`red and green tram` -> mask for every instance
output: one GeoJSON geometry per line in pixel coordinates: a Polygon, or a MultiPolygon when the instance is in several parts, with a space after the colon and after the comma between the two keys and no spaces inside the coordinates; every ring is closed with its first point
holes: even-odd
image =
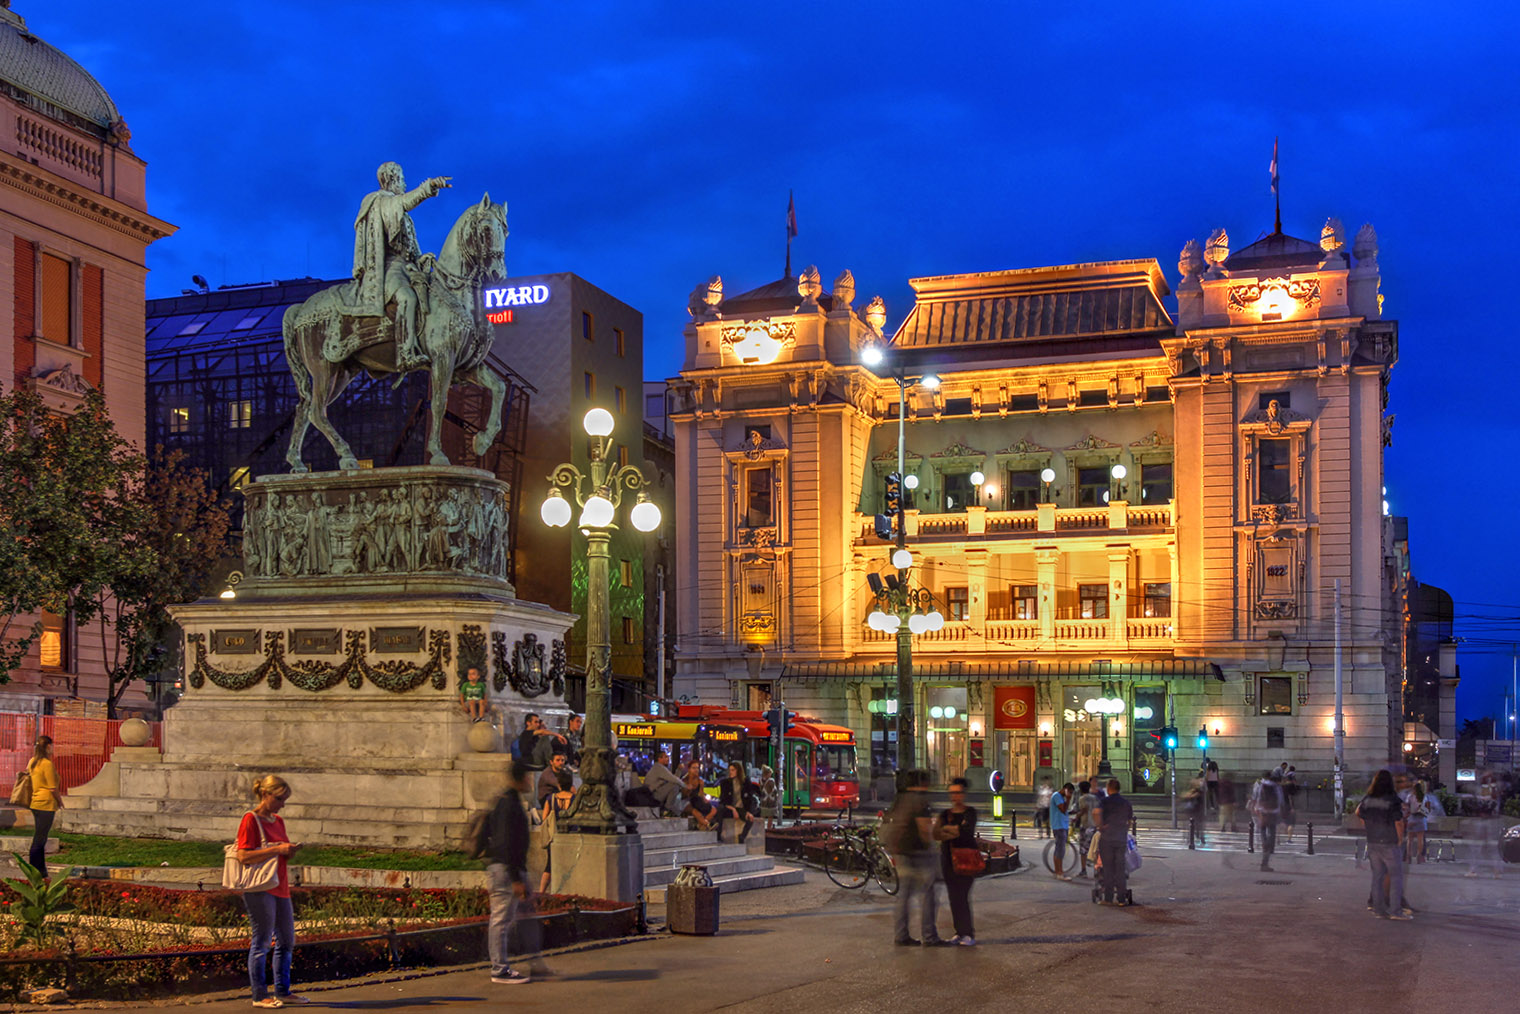
{"type": "Polygon", "coordinates": [[[709,728],[737,729],[745,733],[737,743],[725,743],[727,759],[742,759],[747,771],[768,764],[781,780],[782,804],[786,809],[843,809],[858,806],[860,791],[853,730],[799,715],[784,736],[785,770],[775,755],[775,743],[764,711],[738,710],[715,706],[681,705],[670,718],[676,721],[701,723],[709,728]]]}

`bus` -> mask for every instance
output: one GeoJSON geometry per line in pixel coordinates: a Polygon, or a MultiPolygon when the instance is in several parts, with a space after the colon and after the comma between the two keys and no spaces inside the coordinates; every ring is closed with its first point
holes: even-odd
{"type": "MultiPolygon", "coordinates": [[[[854,732],[850,729],[798,715],[785,735],[785,763],[782,805],[785,809],[822,809],[841,810],[858,806],[860,796],[854,732]]],[[[701,723],[713,728],[736,729],[745,733],[737,748],[721,752],[726,759],[742,759],[748,772],[765,764],[780,772],[775,755],[775,744],[763,711],[744,711],[715,706],[679,705],[671,723],[701,723]]]]}
{"type": "Polygon", "coordinates": [[[691,720],[674,720],[652,716],[630,715],[613,715],[612,730],[618,752],[628,759],[634,771],[643,776],[661,751],[669,754],[671,770],[695,760],[705,788],[717,786],[725,775],[728,763],[736,761],[748,767],[748,730],[738,724],[691,720]]]}

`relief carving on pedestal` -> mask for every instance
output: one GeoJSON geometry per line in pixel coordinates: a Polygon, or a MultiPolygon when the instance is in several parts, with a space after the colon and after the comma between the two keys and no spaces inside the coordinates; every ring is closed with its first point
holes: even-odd
{"type": "Polygon", "coordinates": [[[367,659],[365,631],[348,629],[344,634],[344,659],[335,663],[308,661],[291,662],[286,659],[286,632],[277,630],[266,631],[264,638],[264,660],[252,669],[240,671],[220,668],[210,663],[205,634],[197,632],[186,635],[190,658],[189,682],[192,689],[199,689],[208,681],[223,689],[234,691],[245,690],[267,680],[269,687],[278,690],[285,681],[300,689],[318,693],[346,681],[352,689],[359,689],[366,680],[378,687],[392,693],[408,692],[430,681],[435,690],[444,690],[448,686],[446,667],[452,656],[451,638],[446,630],[434,629],[429,632],[427,650],[430,658],[421,664],[396,660],[371,664],[367,659]]]}

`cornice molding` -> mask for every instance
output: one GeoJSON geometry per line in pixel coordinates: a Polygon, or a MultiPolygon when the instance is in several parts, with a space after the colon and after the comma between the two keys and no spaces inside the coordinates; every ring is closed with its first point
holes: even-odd
{"type": "Polygon", "coordinates": [[[0,181],[21,193],[69,211],[142,242],[146,245],[177,232],[176,226],[106,198],[80,192],[75,187],[23,164],[0,158],[0,181]]]}

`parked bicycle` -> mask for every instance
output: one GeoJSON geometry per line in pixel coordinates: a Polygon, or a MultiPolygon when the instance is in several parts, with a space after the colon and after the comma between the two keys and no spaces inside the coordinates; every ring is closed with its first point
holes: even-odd
{"type": "MultiPolygon", "coordinates": [[[[1068,874],[1080,868],[1080,855],[1077,844],[1069,834],[1064,844],[1061,866],[1068,874]]],[[[1056,869],[1056,862],[1058,840],[1053,838],[1045,844],[1043,851],[1043,862],[1049,872],[1054,873],[1056,869]]]]}
{"type": "Polygon", "coordinates": [[[900,887],[894,860],[878,839],[875,826],[854,826],[836,823],[824,840],[824,868],[830,879],[840,887],[854,889],[862,887],[869,879],[873,879],[887,895],[895,895],[900,887]]]}

